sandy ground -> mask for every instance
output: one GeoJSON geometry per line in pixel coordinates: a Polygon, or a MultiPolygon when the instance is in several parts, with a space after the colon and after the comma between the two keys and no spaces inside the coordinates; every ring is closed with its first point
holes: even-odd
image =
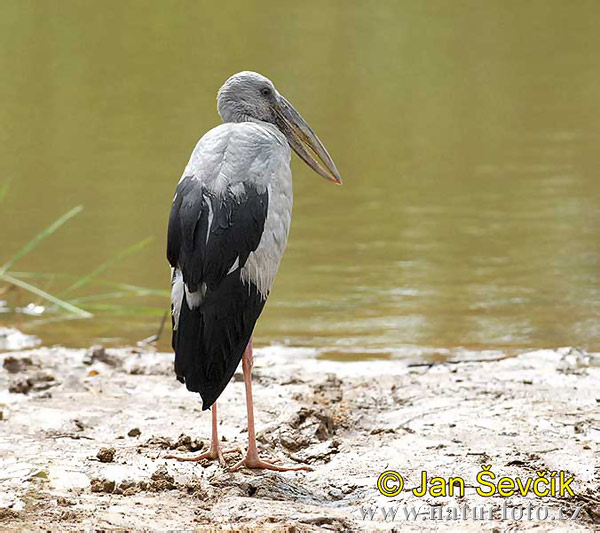
{"type": "MultiPolygon", "coordinates": [[[[0,387],[0,526],[1,530],[63,529],[291,531],[420,530],[559,530],[585,531],[600,527],[600,372],[596,358],[573,350],[539,351],[494,361],[461,361],[428,366],[396,361],[338,363],[306,359],[290,349],[267,348],[256,351],[255,396],[258,437],[265,457],[277,457],[287,464],[307,463],[314,472],[231,472],[215,463],[180,463],[163,458],[167,453],[190,453],[208,444],[210,415],[201,412],[199,400],[176,381],[171,373],[172,355],[130,349],[89,351],[58,348],[38,348],[1,354],[0,387]],[[527,478],[572,476],[574,496],[480,496],[475,492],[483,464],[499,477],[527,478]],[[423,469],[433,476],[465,478],[465,495],[418,497],[410,490],[419,486],[423,469]],[[377,489],[378,476],[387,469],[400,473],[405,481],[404,490],[394,497],[382,496],[377,489]],[[579,511],[575,520],[558,520],[559,508],[566,518],[579,511]],[[440,511],[443,520],[432,520],[431,513],[440,511]],[[478,508],[485,519],[473,520],[478,508]]],[[[226,446],[245,445],[245,407],[241,377],[237,375],[220,400],[220,431],[226,446]]],[[[230,465],[240,456],[231,454],[230,465]]]]}

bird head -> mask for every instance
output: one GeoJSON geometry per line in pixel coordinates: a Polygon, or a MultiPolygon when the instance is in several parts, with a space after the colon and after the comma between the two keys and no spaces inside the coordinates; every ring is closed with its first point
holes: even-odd
{"type": "Polygon", "coordinates": [[[234,122],[257,121],[265,122],[275,125],[285,136],[292,149],[318,174],[328,180],[338,184],[342,183],[341,177],[331,157],[318,137],[299,113],[276,89],[273,83],[267,78],[255,72],[245,71],[231,76],[223,85],[218,92],[217,101],[218,112],[224,122],[234,122]]]}

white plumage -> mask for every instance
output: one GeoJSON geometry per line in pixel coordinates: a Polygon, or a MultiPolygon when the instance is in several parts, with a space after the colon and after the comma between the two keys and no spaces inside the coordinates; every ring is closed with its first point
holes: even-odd
{"type": "MultiPolygon", "coordinates": [[[[263,232],[257,249],[251,253],[241,271],[242,280],[254,283],[263,297],[268,297],[286,246],[291,220],[293,197],[290,165],[291,151],[283,134],[275,127],[266,123],[243,122],[222,124],[212,129],[200,139],[193,151],[180,181],[189,176],[201,183],[204,191],[213,193],[217,198],[227,192],[239,197],[244,193],[243,183],[248,183],[260,193],[268,191],[268,209],[263,232]]],[[[209,207],[207,241],[209,237],[213,214],[211,204],[207,203],[209,207]]],[[[228,271],[234,271],[235,262],[228,271]]],[[[174,286],[173,291],[181,290],[174,286]]]]}

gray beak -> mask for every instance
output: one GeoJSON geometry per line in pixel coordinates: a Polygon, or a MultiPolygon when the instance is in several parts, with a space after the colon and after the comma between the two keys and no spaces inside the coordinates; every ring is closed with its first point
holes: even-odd
{"type": "Polygon", "coordinates": [[[342,184],[342,179],[331,157],[320,140],[303,118],[289,102],[283,96],[279,95],[277,101],[274,107],[278,127],[285,135],[290,145],[302,160],[321,176],[328,180],[340,185],[342,184]]]}

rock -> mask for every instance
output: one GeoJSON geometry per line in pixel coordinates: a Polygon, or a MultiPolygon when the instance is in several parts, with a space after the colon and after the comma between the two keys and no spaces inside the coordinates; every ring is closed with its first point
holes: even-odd
{"type": "Polygon", "coordinates": [[[27,394],[31,391],[44,391],[57,384],[53,375],[42,372],[35,373],[37,374],[24,377],[18,377],[11,380],[9,386],[9,392],[14,393],[27,394]]]}
{"type": "Polygon", "coordinates": [[[17,357],[9,356],[4,359],[3,368],[9,373],[16,373],[23,372],[33,365],[33,361],[28,357],[17,357]]]}
{"type": "Polygon", "coordinates": [[[167,437],[158,436],[154,436],[146,441],[145,446],[156,446],[162,449],[174,449],[175,447],[172,440],[167,437]]]}
{"type": "Polygon", "coordinates": [[[113,462],[116,451],[115,448],[110,447],[112,448],[102,448],[98,451],[97,456],[97,457],[100,461],[104,463],[108,463],[113,462]]]}
{"type": "Polygon", "coordinates": [[[94,345],[89,348],[84,356],[83,360],[84,364],[91,364],[100,357],[105,356],[105,348],[101,345],[94,345]]]}
{"type": "Polygon", "coordinates": [[[41,391],[46,390],[51,387],[57,384],[54,376],[43,372],[39,372],[30,378],[33,380],[33,389],[36,391],[41,391]]]}
{"type": "Polygon", "coordinates": [[[283,447],[291,451],[297,451],[310,445],[312,441],[308,437],[297,431],[287,430],[282,428],[279,435],[279,440],[283,447]]]}
{"type": "Polygon", "coordinates": [[[86,353],[83,360],[84,364],[90,365],[98,361],[112,367],[116,367],[121,366],[121,361],[115,356],[109,352],[101,345],[95,345],[90,347],[86,353]]]}
{"type": "Polygon", "coordinates": [[[274,433],[274,428],[263,431],[256,437],[264,444],[273,443],[273,435],[277,434],[279,438],[279,443],[285,448],[294,452],[307,447],[317,442],[322,442],[330,439],[334,432],[333,427],[333,417],[328,410],[320,407],[302,407],[288,418],[287,423],[282,425],[278,432],[274,433]]]}
{"type": "Polygon", "coordinates": [[[310,416],[313,414],[314,410],[306,407],[301,407],[298,411],[291,416],[287,423],[291,427],[295,429],[299,428],[306,420],[310,416]]]}
{"type": "Polygon", "coordinates": [[[151,476],[151,482],[149,485],[148,490],[155,492],[166,490],[170,490],[175,488],[174,478],[168,471],[167,467],[164,464],[159,466],[151,476]]]}
{"type": "Polygon", "coordinates": [[[10,393],[21,394],[27,394],[32,389],[33,383],[31,379],[27,378],[18,378],[20,379],[11,380],[10,384],[8,389],[10,393]]]}
{"type": "Polygon", "coordinates": [[[38,479],[47,480],[49,477],[48,471],[41,469],[34,472],[30,475],[30,479],[36,478],[38,479]]]}
{"type": "Polygon", "coordinates": [[[385,434],[392,433],[396,433],[396,432],[395,428],[387,427],[376,427],[370,431],[370,434],[373,435],[385,434]]]}
{"type": "Polygon", "coordinates": [[[115,489],[113,493],[120,494],[126,496],[130,496],[140,491],[139,485],[134,481],[130,479],[123,480],[115,489]]]}
{"type": "Polygon", "coordinates": [[[192,452],[201,450],[203,447],[203,441],[192,439],[189,435],[181,434],[176,442],[173,444],[172,449],[176,449],[180,451],[188,451],[192,452]]]}
{"type": "Polygon", "coordinates": [[[94,492],[113,493],[116,485],[115,481],[110,480],[103,478],[93,478],[91,481],[91,491],[94,492]]]}
{"type": "Polygon", "coordinates": [[[305,462],[312,463],[316,461],[321,461],[327,464],[331,459],[331,455],[339,453],[339,442],[333,439],[332,441],[323,443],[313,446],[303,455],[298,457],[293,457],[300,462],[305,462]]]}
{"type": "Polygon", "coordinates": [[[170,475],[166,466],[166,465],[163,464],[159,466],[151,476],[151,479],[154,481],[167,480],[171,482],[175,481],[174,480],[173,476],[170,475]]]}
{"type": "Polygon", "coordinates": [[[137,428],[133,428],[130,430],[129,431],[127,435],[130,437],[138,437],[142,434],[141,433],[140,429],[136,427],[137,428]]]}
{"type": "Polygon", "coordinates": [[[158,436],[153,436],[140,446],[157,447],[163,449],[194,452],[202,450],[204,446],[204,441],[196,439],[182,433],[175,442],[168,437],[158,436]]]}
{"type": "Polygon", "coordinates": [[[126,490],[135,486],[136,484],[133,480],[129,479],[125,479],[127,480],[123,480],[119,485],[119,488],[123,490],[126,490]]]}

